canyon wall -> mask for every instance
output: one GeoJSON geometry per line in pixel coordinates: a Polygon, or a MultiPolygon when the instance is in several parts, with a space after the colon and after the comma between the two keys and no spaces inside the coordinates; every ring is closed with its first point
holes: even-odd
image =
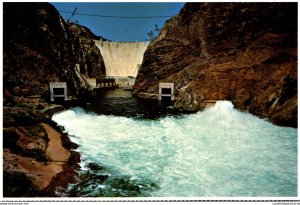
{"type": "Polygon", "coordinates": [[[49,91],[49,82],[56,81],[66,81],[68,85],[68,94],[77,98],[81,97],[91,89],[85,78],[101,76],[105,74],[104,64],[99,51],[92,39],[97,38],[88,29],[79,25],[64,21],[54,6],[48,3],[12,3],[4,2],[3,7],[3,177],[3,193],[5,197],[18,197],[57,196],[57,187],[66,187],[69,183],[75,180],[77,164],[80,160],[79,154],[72,150],[78,146],[71,143],[67,135],[62,134],[61,130],[51,120],[51,115],[55,112],[63,110],[62,106],[55,106],[49,105],[50,98],[49,91]],[[81,64],[80,72],[75,69],[75,64],[81,64]]]}
{"type": "Polygon", "coordinates": [[[144,53],[149,43],[150,42],[113,42],[98,40],[94,40],[101,53],[103,57],[107,76],[118,76],[123,77],[132,76],[136,76],[141,63],[142,63],[144,53]]]}
{"type": "Polygon", "coordinates": [[[94,39],[102,39],[102,37],[97,36],[91,32],[88,28],[72,22],[67,22],[68,28],[70,32],[73,47],[73,51],[75,55],[76,61],[80,64],[80,68],[81,73],[88,78],[98,78],[105,75],[105,67],[103,58],[98,48],[94,43],[94,39]]]}
{"type": "Polygon", "coordinates": [[[137,77],[133,92],[137,97],[150,98],[152,94],[158,94],[158,82],[175,82],[175,100],[174,107],[190,111],[198,111],[204,108],[205,100],[231,100],[237,109],[246,110],[263,118],[268,118],[276,124],[297,127],[297,3],[187,3],[180,12],[180,14],[168,20],[161,30],[159,35],[148,47],[144,55],[144,59],[137,77]]]}
{"type": "Polygon", "coordinates": [[[4,95],[5,100],[6,94],[17,95],[39,95],[48,98],[49,94],[49,82],[54,81],[66,81],[68,84],[69,95],[77,96],[85,92],[89,89],[89,85],[84,79],[90,77],[95,77],[104,73],[104,65],[100,54],[91,39],[95,36],[87,29],[64,21],[54,6],[48,3],[31,3],[4,3],[3,8],[3,63],[4,95]],[[76,73],[75,66],[76,62],[81,65],[81,74],[76,73]]]}

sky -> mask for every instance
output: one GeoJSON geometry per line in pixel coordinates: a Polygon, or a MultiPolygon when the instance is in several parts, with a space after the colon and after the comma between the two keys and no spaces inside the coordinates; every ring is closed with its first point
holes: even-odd
{"type": "Polygon", "coordinates": [[[100,17],[96,15],[105,16],[139,17],[169,16],[173,16],[179,13],[180,9],[184,6],[184,2],[177,2],[171,3],[165,2],[161,3],[155,2],[149,2],[145,3],[139,2],[124,2],[120,3],[114,2],[109,3],[93,2],[89,3],[77,2],[51,2],[60,13],[65,20],[69,19],[74,22],[78,21],[78,24],[88,27],[94,34],[112,41],[123,42],[137,42],[145,41],[145,39],[149,39],[147,33],[154,30],[156,25],[160,28],[162,28],[164,24],[170,17],[156,18],[116,18],[100,17]],[[66,11],[73,12],[76,7],[77,9],[74,16],[70,13],[61,12],[66,11]],[[81,14],[95,15],[93,16],[79,15],[81,14]]]}

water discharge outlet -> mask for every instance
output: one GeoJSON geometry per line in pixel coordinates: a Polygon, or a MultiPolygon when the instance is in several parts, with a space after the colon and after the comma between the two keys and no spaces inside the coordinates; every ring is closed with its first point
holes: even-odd
{"type": "Polygon", "coordinates": [[[67,83],[65,82],[50,82],[50,95],[51,101],[54,101],[56,97],[57,98],[63,98],[64,100],[68,100],[67,87],[67,83]]]}
{"type": "Polygon", "coordinates": [[[159,91],[158,100],[162,101],[166,100],[167,101],[174,101],[175,96],[174,95],[174,83],[166,83],[160,82],[159,85],[159,91]]]}

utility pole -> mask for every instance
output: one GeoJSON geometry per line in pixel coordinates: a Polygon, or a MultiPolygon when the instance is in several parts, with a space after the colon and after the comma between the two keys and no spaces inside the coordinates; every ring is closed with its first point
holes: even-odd
{"type": "MultiPolygon", "coordinates": [[[[69,23],[71,19],[72,20],[74,18],[77,11],[77,7],[75,7],[75,8],[72,12],[70,17],[67,19],[67,23],[69,23]]],[[[77,19],[76,21],[75,19],[75,23],[78,23],[77,19]]]]}

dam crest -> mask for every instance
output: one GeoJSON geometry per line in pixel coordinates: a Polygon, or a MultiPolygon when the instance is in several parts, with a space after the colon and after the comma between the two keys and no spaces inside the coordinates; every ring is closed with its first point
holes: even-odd
{"type": "Polygon", "coordinates": [[[112,42],[100,40],[94,40],[95,44],[99,49],[104,61],[106,73],[106,78],[113,78],[120,87],[128,86],[132,86],[134,84],[138,71],[143,60],[143,56],[146,49],[150,42],[112,42]]]}

